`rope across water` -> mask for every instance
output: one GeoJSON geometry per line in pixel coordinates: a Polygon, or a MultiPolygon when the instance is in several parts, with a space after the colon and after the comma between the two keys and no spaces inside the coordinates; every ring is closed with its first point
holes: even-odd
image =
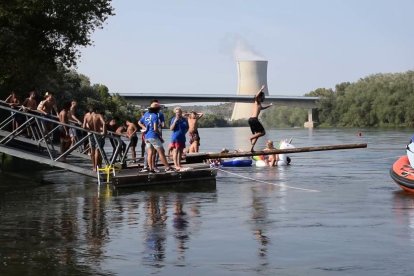
{"type": "Polygon", "coordinates": [[[238,177],[254,181],[270,185],[272,185],[285,188],[300,190],[310,192],[319,192],[321,191],[310,189],[302,188],[290,186],[282,184],[282,185],[269,182],[244,176],[239,174],[227,171],[220,168],[217,168],[217,170],[221,171],[228,174],[234,175],[238,177]]]}

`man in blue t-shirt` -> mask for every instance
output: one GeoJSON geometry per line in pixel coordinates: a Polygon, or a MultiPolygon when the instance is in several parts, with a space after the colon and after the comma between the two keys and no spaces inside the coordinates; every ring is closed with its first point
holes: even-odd
{"type": "MultiPolygon", "coordinates": [[[[142,146],[141,144],[142,155],[144,158],[144,165],[143,172],[147,172],[148,170],[148,164],[147,159],[148,155],[146,151],[145,150],[145,133],[142,133],[141,137],[142,139],[142,146]]],[[[165,126],[165,118],[163,113],[162,113],[160,109],[157,113],[159,122],[159,130],[160,138],[161,142],[165,142],[164,141],[162,137],[162,130],[165,126]]],[[[154,170],[158,171],[157,170],[157,164],[159,160],[159,154],[154,154],[156,155],[152,157],[155,158],[155,166],[154,170]]],[[[154,103],[160,104],[159,103],[158,99],[153,99],[150,104],[150,106],[154,103]]],[[[143,111],[142,116],[145,114],[143,111]]]]}
{"type": "Polygon", "coordinates": [[[181,160],[183,151],[185,147],[186,138],[186,134],[189,128],[187,119],[183,117],[181,108],[177,106],[174,110],[176,116],[171,119],[170,124],[170,130],[172,130],[171,141],[170,149],[173,149],[173,159],[176,171],[181,169],[181,160]]]}
{"type": "Polygon", "coordinates": [[[164,150],[163,145],[163,141],[161,137],[160,132],[159,118],[158,113],[160,109],[160,106],[158,102],[153,102],[148,110],[142,117],[138,122],[141,127],[145,129],[145,138],[147,154],[148,154],[147,158],[149,170],[151,172],[155,172],[155,154],[158,153],[162,162],[166,169],[164,170],[167,172],[174,171],[174,169],[170,167],[166,159],[164,150]]]}

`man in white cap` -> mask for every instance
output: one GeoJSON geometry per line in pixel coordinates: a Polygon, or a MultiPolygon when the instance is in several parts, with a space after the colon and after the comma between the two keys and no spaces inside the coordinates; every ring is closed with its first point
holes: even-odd
{"type": "Polygon", "coordinates": [[[175,170],[171,167],[169,165],[166,158],[163,146],[163,142],[162,138],[160,134],[160,129],[158,112],[160,111],[160,106],[158,102],[153,101],[147,112],[144,115],[139,121],[138,123],[145,131],[145,137],[146,147],[148,155],[147,159],[148,163],[149,171],[153,173],[155,172],[155,155],[157,152],[159,156],[162,163],[165,167],[165,172],[171,172],[175,170]]]}

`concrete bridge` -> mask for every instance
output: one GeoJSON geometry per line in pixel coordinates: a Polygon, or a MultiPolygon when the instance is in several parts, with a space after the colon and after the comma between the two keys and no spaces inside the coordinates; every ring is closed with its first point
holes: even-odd
{"type": "MultiPolygon", "coordinates": [[[[204,94],[176,94],[174,95],[166,93],[149,94],[147,93],[120,93],[119,95],[125,98],[127,101],[137,105],[148,106],[152,99],[158,99],[161,104],[197,103],[213,102],[220,103],[228,102],[241,103],[253,103],[253,96],[247,95],[204,94]]],[[[287,106],[300,107],[308,109],[308,120],[303,126],[310,128],[314,127],[313,116],[312,117],[313,109],[317,107],[317,102],[320,97],[290,96],[279,96],[267,95],[264,103],[272,103],[277,106],[287,106]]]]}

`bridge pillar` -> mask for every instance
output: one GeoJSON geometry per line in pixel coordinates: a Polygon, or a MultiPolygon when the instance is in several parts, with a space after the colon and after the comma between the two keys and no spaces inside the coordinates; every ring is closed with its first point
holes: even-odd
{"type": "Polygon", "coordinates": [[[311,108],[309,109],[308,110],[308,121],[305,122],[304,125],[305,128],[314,128],[315,126],[315,124],[313,120],[313,109],[311,108]]]}

